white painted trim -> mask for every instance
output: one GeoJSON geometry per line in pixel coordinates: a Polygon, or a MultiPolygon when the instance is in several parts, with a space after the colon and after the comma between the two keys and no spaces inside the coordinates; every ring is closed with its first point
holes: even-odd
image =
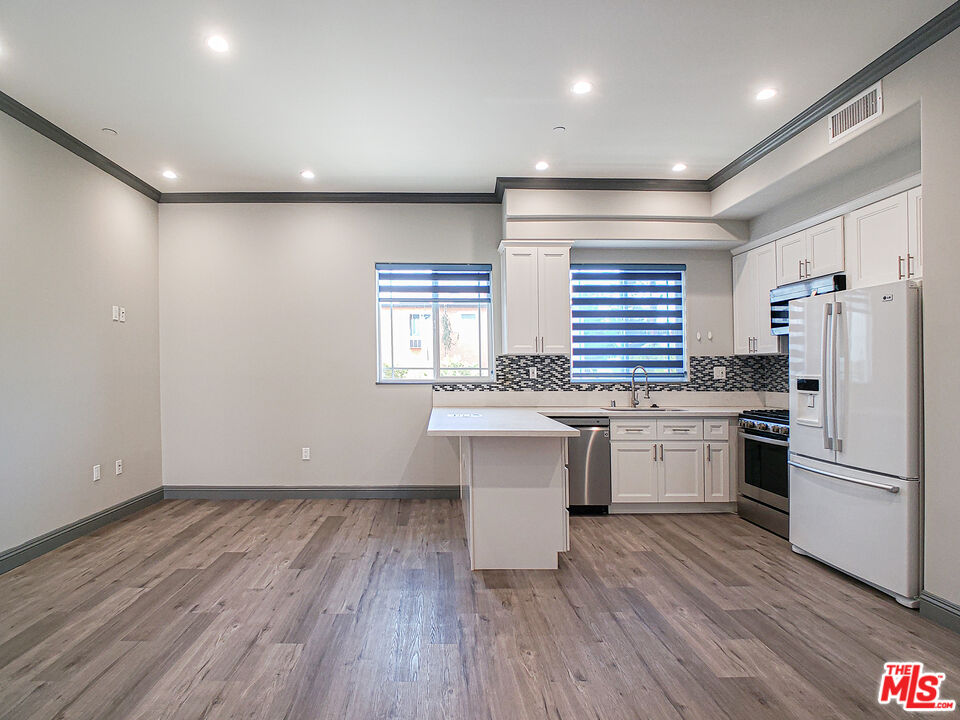
{"type": "Polygon", "coordinates": [[[573,247],[574,240],[558,239],[512,239],[504,238],[500,243],[498,247],[498,252],[503,253],[506,247],[537,247],[541,246],[562,247],[573,247]]]}
{"type": "Polygon", "coordinates": [[[697,513],[736,513],[736,502],[677,503],[667,503],[651,502],[649,503],[621,503],[609,505],[609,514],[674,514],[697,513]]]}
{"type": "Polygon", "coordinates": [[[921,185],[921,174],[917,173],[883,188],[818,214],[812,217],[750,241],[731,250],[731,255],[737,255],[770,243],[787,236],[860,209],[869,205],[883,200],[921,185]]]}

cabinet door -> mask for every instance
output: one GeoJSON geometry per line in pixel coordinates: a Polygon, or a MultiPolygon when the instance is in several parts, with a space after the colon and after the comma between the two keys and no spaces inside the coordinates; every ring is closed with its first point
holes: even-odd
{"type": "Polygon", "coordinates": [[[661,461],[659,463],[659,502],[704,502],[704,444],[700,442],[662,442],[660,446],[661,461]]]}
{"type": "Polygon", "coordinates": [[[770,291],[777,287],[777,261],[775,244],[771,243],[750,252],[755,256],[756,272],[756,287],[753,301],[756,307],[757,319],[754,346],[754,353],[776,354],[779,350],[778,337],[771,334],[770,291]]]}
{"type": "Polygon", "coordinates": [[[756,322],[757,318],[755,302],[756,298],[756,260],[754,255],[748,252],[733,257],[732,263],[733,275],[734,345],[734,354],[741,355],[749,354],[752,350],[752,339],[756,334],[756,322]]]}
{"type": "Polygon", "coordinates": [[[569,355],[571,351],[570,286],[569,247],[539,248],[538,277],[539,297],[538,304],[540,344],[540,352],[546,354],[569,355]]]}
{"type": "Polygon", "coordinates": [[[857,288],[892,282],[906,276],[906,260],[908,241],[908,204],[906,192],[849,213],[845,218],[846,230],[847,260],[846,265],[849,288],[857,288]]]}
{"type": "Polygon", "coordinates": [[[709,442],[704,445],[704,475],[705,479],[704,488],[704,500],[708,502],[729,502],[731,498],[729,478],[730,478],[730,455],[728,442],[709,442]]]}
{"type": "Polygon", "coordinates": [[[805,230],[806,240],[806,260],[805,265],[806,277],[818,277],[843,272],[844,264],[843,218],[839,217],[805,230]]]}
{"type": "Polygon", "coordinates": [[[532,354],[538,351],[539,336],[538,313],[538,249],[534,247],[516,247],[504,249],[503,276],[502,280],[504,287],[504,336],[503,351],[507,354],[532,354]]]}
{"type": "Polygon", "coordinates": [[[776,240],[775,244],[777,259],[777,285],[783,285],[799,281],[803,276],[804,264],[806,260],[806,239],[804,231],[776,240]]]}
{"type": "Polygon", "coordinates": [[[908,277],[923,277],[922,209],[922,186],[908,190],[908,277]]]}
{"type": "Polygon", "coordinates": [[[611,443],[612,465],[612,503],[658,502],[657,470],[659,463],[655,460],[658,443],[637,441],[611,443]]]}

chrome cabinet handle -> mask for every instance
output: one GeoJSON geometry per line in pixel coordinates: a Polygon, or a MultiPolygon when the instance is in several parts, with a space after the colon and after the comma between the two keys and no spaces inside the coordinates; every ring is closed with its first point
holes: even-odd
{"type": "Polygon", "coordinates": [[[859,479],[820,470],[814,468],[788,459],[788,464],[792,467],[830,478],[870,487],[884,490],[892,494],[896,494],[900,492],[900,488],[894,485],[859,479]]]}
{"type": "Polygon", "coordinates": [[[911,262],[915,260],[916,258],[908,253],[907,258],[907,278],[917,275],[915,271],[911,270],[911,262]]]}
{"type": "Polygon", "coordinates": [[[664,447],[662,443],[660,445],[660,457],[661,463],[664,459],[664,447]]]}
{"type": "Polygon", "coordinates": [[[657,462],[657,446],[655,443],[652,448],[653,450],[653,462],[657,462]]]}
{"type": "Polygon", "coordinates": [[[805,277],[809,278],[810,276],[809,266],[810,264],[809,260],[804,260],[805,277]]]}
{"type": "Polygon", "coordinates": [[[545,336],[540,336],[540,341],[541,353],[545,352],[545,336]]]}
{"type": "Polygon", "coordinates": [[[903,269],[904,259],[902,256],[898,256],[898,279],[904,279],[903,269]]]}
{"type": "Polygon", "coordinates": [[[711,453],[711,447],[709,443],[706,446],[707,463],[708,462],[712,462],[711,453]]]}

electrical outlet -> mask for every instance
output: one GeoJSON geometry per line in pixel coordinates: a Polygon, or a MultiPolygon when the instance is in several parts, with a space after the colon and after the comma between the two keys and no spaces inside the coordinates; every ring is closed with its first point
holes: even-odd
{"type": "Polygon", "coordinates": [[[119,322],[124,323],[125,321],[125,307],[121,306],[119,308],[119,322]]]}
{"type": "Polygon", "coordinates": [[[123,463],[122,459],[118,459],[115,463],[115,475],[121,475],[123,472],[123,463]]]}
{"type": "Polygon", "coordinates": [[[537,379],[538,375],[538,372],[536,367],[530,367],[528,370],[528,375],[529,379],[537,379]]]}
{"type": "Polygon", "coordinates": [[[113,307],[112,305],[112,320],[115,321],[119,321],[120,314],[119,316],[120,309],[119,306],[114,305],[113,307]]]}
{"type": "Polygon", "coordinates": [[[93,466],[93,481],[96,482],[101,479],[101,467],[98,463],[97,465],[93,466]]]}
{"type": "Polygon", "coordinates": [[[311,459],[311,452],[309,447],[303,447],[302,450],[301,460],[307,461],[311,459]]]}
{"type": "Polygon", "coordinates": [[[713,371],[713,378],[717,380],[726,380],[726,366],[714,366],[713,371]]]}

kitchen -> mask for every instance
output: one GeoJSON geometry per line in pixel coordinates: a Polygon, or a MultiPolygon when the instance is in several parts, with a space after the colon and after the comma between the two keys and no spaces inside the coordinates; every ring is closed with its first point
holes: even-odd
{"type": "Polygon", "coordinates": [[[960,692],[960,582],[953,422],[958,391],[954,332],[958,154],[960,4],[937,0],[832,3],[618,4],[586,11],[563,4],[487,5],[178,3],[148,8],[107,0],[77,6],[46,0],[0,9],[0,489],[0,699],[5,717],[666,717],[898,717],[902,709],[947,709],[960,692]],[[910,695],[909,677],[937,691],[910,695]]]}

